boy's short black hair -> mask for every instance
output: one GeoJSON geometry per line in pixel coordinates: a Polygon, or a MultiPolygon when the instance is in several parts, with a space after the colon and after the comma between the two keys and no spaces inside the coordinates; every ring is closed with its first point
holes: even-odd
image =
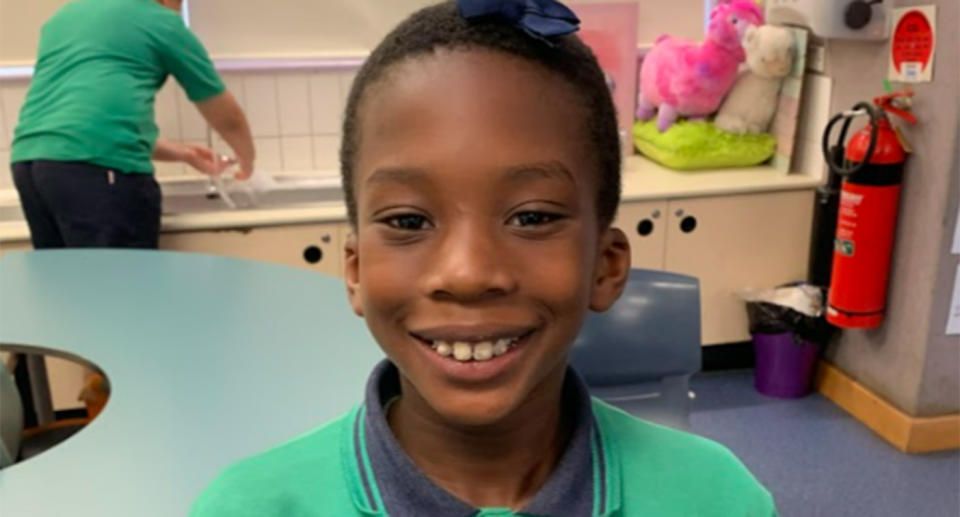
{"type": "Polygon", "coordinates": [[[340,152],[342,182],[351,224],[356,228],[357,218],[356,202],[352,180],[359,141],[358,112],[366,90],[383,77],[390,67],[409,58],[432,53],[439,49],[461,50],[486,49],[502,52],[540,64],[569,83],[582,102],[587,114],[585,135],[594,150],[600,177],[596,201],[600,223],[605,227],[614,219],[619,201],[621,155],[616,113],[604,75],[592,51],[574,35],[550,39],[552,45],[531,36],[509,22],[494,18],[467,20],[460,16],[456,4],[451,1],[424,8],[412,15],[390,32],[373,51],[360,69],[352,85],[346,105],[340,152]]]}

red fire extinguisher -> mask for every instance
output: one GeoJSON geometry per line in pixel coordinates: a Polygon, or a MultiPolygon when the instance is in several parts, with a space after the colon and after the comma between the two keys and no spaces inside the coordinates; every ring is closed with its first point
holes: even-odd
{"type": "Polygon", "coordinates": [[[891,125],[886,112],[894,113],[911,124],[916,123],[915,116],[893,104],[909,99],[913,92],[900,92],[873,99],[875,107],[865,102],[857,103],[852,110],[833,116],[825,131],[823,142],[825,156],[832,172],[843,177],[836,228],[826,320],[840,328],[875,328],[881,326],[883,319],[902,179],[907,152],[898,133],[891,125]],[[842,146],[851,121],[859,115],[869,115],[870,123],[852,136],[844,152],[842,146]],[[838,146],[829,146],[831,129],[842,120],[843,124],[838,146]]]}

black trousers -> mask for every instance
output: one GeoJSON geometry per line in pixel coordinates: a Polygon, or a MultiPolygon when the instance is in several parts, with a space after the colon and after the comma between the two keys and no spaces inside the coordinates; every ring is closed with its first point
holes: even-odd
{"type": "Polygon", "coordinates": [[[134,248],[157,248],[161,213],[161,192],[153,174],[125,173],[83,162],[37,161],[21,162],[12,164],[13,178],[30,231],[34,249],[74,247],[134,248]]]}

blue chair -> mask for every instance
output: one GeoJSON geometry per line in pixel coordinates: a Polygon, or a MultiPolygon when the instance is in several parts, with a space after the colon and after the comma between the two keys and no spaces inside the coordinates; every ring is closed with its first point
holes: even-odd
{"type": "Polygon", "coordinates": [[[572,348],[570,362],[587,383],[592,394],[639,417],[675,428],[688,429],[690,404],[689,378],[701,367],[701,345],[699,281],[693,277],[654,270],[632,269],[623,295],[607,313],[590,313],[572,348]]]}

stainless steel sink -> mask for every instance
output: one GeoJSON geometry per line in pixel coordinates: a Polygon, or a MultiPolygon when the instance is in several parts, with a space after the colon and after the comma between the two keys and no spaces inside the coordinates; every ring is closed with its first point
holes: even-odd
{"type": "MultiPolygon", "coordinates": [[[[340,189],[340,184],[313,178],[292,177],[277,179],[277,188],[263,192],[256,192],[252,195],[243,189],[228,187],[227,192],[237,209],[264,209],[319,204],[317,203],[343,202],[343,193],[340,189]]],[[[183,214],[220,211],[232,209],[223,197],[210,187],[210,183],[204,179],[163,185],[163,214],[183,214]]]]}
{"type": "MultiPolygon", "coordinates": [[[[227,184],[226,190],[236,209],[265,209],[309,205],[321,203],[342,202],[343,197],[338,178],[329,176],[278,176],[274,178],[275,183],[269,191],[252,192],[234,185],[227,184]]],[[[164,214],[179,214],[221,211],[234,209],[213,187],[209,180],[200,178],[195,180],[171,182],[162,185],[164,214]]]]}
{"type": "MultiPolygon", "coordinates": [[[[251,196],[242,189],[231,187],[227,190],[237,209],[263,209],[306,206],[328,203],[342,203],[343,197],[338,176],[289,175],[275,177],[274,188],[251,196]]],[[[163,196],[162,210],[164,215],[202,213],[233,210],[216,191],[211,190],[211,182],[203,178],[160,183],[163,196]]],[[[0,201],[0,222],[23,221],[23,215],[19,205],[15,199],[0,201]]]]}

